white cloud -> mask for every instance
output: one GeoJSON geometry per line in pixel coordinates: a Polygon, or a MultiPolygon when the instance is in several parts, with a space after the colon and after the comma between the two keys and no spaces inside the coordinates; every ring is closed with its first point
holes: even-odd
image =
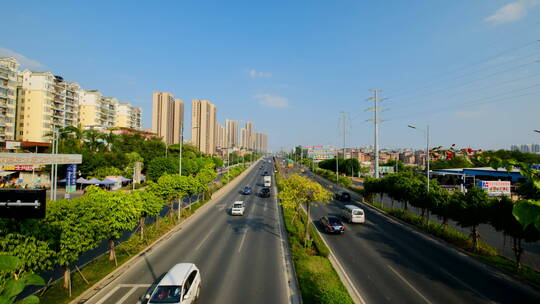
{"type": "Polygon", "coordinates": [[[13,57],[20,63],[23,68],[43,68],[46,66],[35,60],[28,58],[25,56],[9,49],[3,48],[0,47],[0,56],[13,57]]]}
{"type": "Polygon", "coordinates": [[[279,96],[268,94],[258,94],[254,96],[254,97],[259,100],[258,103],[263,106],[265,107],[274,108],[285,108],[289,107],[289,102],[287,98],[279,96]]]}
{"type": "Polygon", "coordinates": [[[491,15],[485,18],[484,21],[496,25],[500,24],[513,22],[518,20],[522,18],[526,15],[528,9],[533,7],[539,4],[540,0],[520,0],[508,4],[498,9],[491,15]]]}
{"type": "Polygon", "coordinates": [[[271,73],[258,71],[254,69],[250,69],[248,72],[249,76],[252,78],[268,78],[272,76],[272,74],[271,73]]]}

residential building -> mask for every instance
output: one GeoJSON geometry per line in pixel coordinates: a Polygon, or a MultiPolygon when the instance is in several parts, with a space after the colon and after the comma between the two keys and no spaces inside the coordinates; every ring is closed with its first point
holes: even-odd
{"type": "Polygon", "coordinates": [[[217,129],[217,110],[214,104],[207,100],[192,99],[192,132],[191,141],[201,152],[212,155],[216,153],[217,129]]]}
{"type": "Polygon", "coordinates": [[[140,108],[133,107],[131,104],[123,102],[119,102],[116,112],[116,119],[115,126],[118,127],[137,129],[141,129],[141,119],[142,109],[140,108]]]}
{"type": "Polygon", "coordinates": [[[17,140],[40,142],[50,141],[49,135],[55,129],[78,125],[79,105],[81,89],[77,83],[73,82],[65,82],[63,78],[59,76],[55,76],[49,72],[40,72],[25,70],[20,73],[19,92],[17,100],[17,116],[16,136],[17,140]]]}
{"type": "Polygon", "coordinates": [[[95,128],[99,129],[115,127],[126,127],[130,119],[128,118],[124,119],[124,111],[130,112],[123,108],[122,113],[120,118],[118,117],[119,113],[118,111],[120,104],[117,98],[103,96],[101,92],[97,90],[82,90],[81,95],[79,109],[79,123],[81,127],[86,129],[91,128],[95,128]],[[118,125],[119,122],[123,125],[118,125]]]}
{"type": "Polygon", "coordinates": [[[239,146],[238,133],[238,121],[234,120],[226,120],[226,141],[225,145],[228,147],[236,148],[239,146]]]}
{"type": "Polygon", "coordinates": [[[226,141],[227,143],[226,136],[225,127],[219,124],[217,124],[217,137],[216,148],[221,149],[227,148],[227,146],[226,141]]]}
{"type": "Polygon", "coordinates": [[[527,144],[524,144],[520,145],[520,151],[524,153],[530,153],[531,151],[531,146],[527,144]]]}
{"type": "Polygon", "coordinates": [[[241,131],[241,146],[242,148],[250,150],[254,149],[255,141],[254,135],[253,124],[252,122],[247,122],[246,121],[244,129],[243,127],[241,131]]]}
{"type": "Polygon", "coordinates": [[[0,141],[9,140],[14,140],[15,136],[16,126],[15,128],[16,118],[17,93],[18,75],[18,70],[19,64],[15,58],[9,57],[0,57],[0,141]]]}
{"type": "Polygon", "coordinates": [[[259,153],[265,153],[267,152],[267,148],[268,140],[267,134],[260,132],[255,132],[254,135],[254,150],[259,153]]]}
{"type": "Polygon", "coordinates": [[[153,91],[152,124],[152,132],[157,134],[167,144],[179,144],[182,137],[181,133],[183,132],[184,115],[184,103],[179,99],[175,99],[171,93],[153,91]]]}

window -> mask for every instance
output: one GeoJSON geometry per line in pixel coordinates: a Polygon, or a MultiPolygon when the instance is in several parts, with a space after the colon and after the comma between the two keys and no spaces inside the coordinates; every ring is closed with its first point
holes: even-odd
{"type": "Polygon", "coordinates": [[[192,272],[187,279],[184,286],[185,286],[184,289],[185,289],[183,295],[184,293],[184,295],[188,293],[191,286],[197,274],[197,272],[196,270],[192,272]]]}
{"type": "Polygon", "coordinates": [[[19,135],[23,135],[24,133],[25,132],[21,131],[20,130],[19,135]]]}
{"type": "Polygon", "coordinates": [[[150,301],[153,303],[176,303],[180,302],[180,296],[181,286],[166,286],[162,285],[164,286],[158,286],[152,297],[150,301]]]}

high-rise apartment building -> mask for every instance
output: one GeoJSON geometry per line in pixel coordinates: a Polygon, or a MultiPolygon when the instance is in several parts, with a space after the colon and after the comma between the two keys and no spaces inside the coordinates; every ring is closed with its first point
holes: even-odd
{"type": "Polygon", "coordinates": [[[268,140],[267,134],[260,132],[255,132],[254,135],[254,147],[253,149],[257,152],[262,153],[266,153],[268,149],[267,150],[268,140]]]}
{"type": "Polygon", "coordinates": [[[255,140],[253,128],[253,123],[251,122],[245,122],[245,127],[241,129],[241,146],[242,148],[251,150],[254,149],[255,144],[255,140]]]}
{"type": "Polygon", "coordinates": [[[27,70],[20,73],[19,92],[17,100],[17,116],[16,137],[18,140],[42,142],[51,141],[49,135],[54,129],[58,129],[70,126],[75,126],[78,124],[79,106],[79,101],[81,90],[79,85],[74,82],[65,82],[61,76],[55,76],[49,72],[39,72],[27,70]]]}
{"type": "Polygon", "coordinates": [[[217,124],[217,131],[216,129],[217,135],[216,148],[223,149],[229,147],[226,143],[226,136],[225,127],[219,124],[217,124]]]}
{"type": "Polygon", "coordinates": [[[217,130],[217,111],[216,106],[207,100],[192,99],[192,134],[191,141],[201,152],[208,154],[213,154],[216,152],[217,130]]]}
{"type": "Polygon", "coordinates": [[[181,134],[183,130],[184,114],[184,103],[179,99],[175,99],[171,93],[163,92],[153,92],[152,123],[152,132],[156,133],[166,144],[179,144],[181,139],[181,134]]]}
{"type": "Polygon", "coordinates": [[[17,94],[18,72],[17,70],[19,66],[18,62],[13,57],[0,57],[0,140],[15,140],[15,133],[17,94]]]}
{"type": "Polygon", "coordinates": [[[226,120],[226,141],[225,146],[235,148],[239,146],[238,133],[238,121],[234,120],[226,120]]]}
{"type": "Polygon", "coordinates": [[[118,127],[137,129],[141,129],[142,125],[141,124],[141,115],[142,111],[141,108],[132,107],[130,103],[119,102],[116,112],[116,119],[115,126],[118,127]]]}

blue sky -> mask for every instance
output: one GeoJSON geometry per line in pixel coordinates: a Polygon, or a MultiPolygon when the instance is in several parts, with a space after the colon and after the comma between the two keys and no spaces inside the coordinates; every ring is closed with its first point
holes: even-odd
{"type": "Polygon", "coordinates": [[[338,131],[339,111],[348,111],[350,118],[346,146],[370,145],[373,141],[373,126],[366,121],[373,113],[363,111],[369,106],[370,88],[382,88],[383,106],[380,143],[383,148],[422,147],[425,142],[422,133],[406,128],[408,124],[423,126],[430,125],[433,144],[467,146],[486,149],[509,148],[510,144],[540,142],[540,134],[531,131],[540,128],[540,61],[540,13],[540,0],[414,1],[343,1],[123,1],[10,1],[4,3],[0,26],[5,29],[0,40],[0,55],[15,55],[27,68],[52,71],[70,81],[78,81],[84,89],[98,89],[108,95],[144,108],[144,127],[151,127],[151,94],[153,90],[169,91],[186,103],[186,123],[190,123],[191,98],[209,99],[217,105],[219,123],[231,119],[253,121],[255,129],[269,134],[270,146],[274,150],[295,145],[328,144],[343,146],[338,131]]]}

